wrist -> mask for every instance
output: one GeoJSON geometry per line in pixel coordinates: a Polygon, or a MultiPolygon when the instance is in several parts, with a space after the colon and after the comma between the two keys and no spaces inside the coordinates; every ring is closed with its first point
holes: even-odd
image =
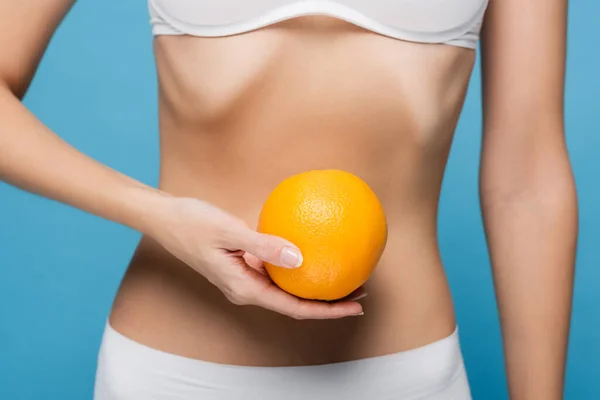
{"type": "Polygon", "coordinates": [[[511,393],[509,396],[510,400],[536,400],[540,399],[549,400],[563,400],[563,396],[562,392],[553,390],[549,391],[539,390],[534,390],[526,392],[525,391],[516,393],[511,393]]]}
{"type": "Polygon", "coordinates": [[[554,365],[548,363],[544,365],[541,365],[534,369],[520,370],[516,376],[517,371],[511,370],[508,371],[509,397],[512,400],[535,400],[539,399],[550,400],[563,400],[564,380],[563,375],[552,368],[554,365]]]}
{"type": "Polygon", "coordinates": [[[145,235],[153,236],[153,233],[163,225],[162,221],[166,220],[165,216],[169,208],[168,205],[173,196],[160,190],[149,187],[140,187],[132,189],[127,197],[127,201],[129,212],[127,213],[128,217],[124,224],[140,232],[145,235]]]}

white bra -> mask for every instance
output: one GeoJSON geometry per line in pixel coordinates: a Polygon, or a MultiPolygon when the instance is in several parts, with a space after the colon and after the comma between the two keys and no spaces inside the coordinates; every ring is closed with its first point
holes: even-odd
{"type": "Polygon", "coordinates": [[[287,0],[148,0],[152,26],[154,35],[188,35],[210,37],[228,36],[251,31],[292,18],[310,15],[322,15],[340,19],[382,35],[402,40],[425,43],[441,43],[470,48],[476,48],[488,0],[307,0],[301,1],[287,0]]]}

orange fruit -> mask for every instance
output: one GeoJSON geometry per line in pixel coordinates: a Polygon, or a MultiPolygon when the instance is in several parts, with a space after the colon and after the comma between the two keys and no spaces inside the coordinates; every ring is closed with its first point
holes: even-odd
{"type": "Polygon", "coordinates": [[[258,231],[285,238],[299,247],[303,256],[303,264],[295,269],[283,268],[266,263],[265,267],[272,280],[282,289],[301,298],[332,301],[347,296],[367,281],[379,261],[387,240],[387,226],[385,214],[377,197],[370,187],[356,175],[341,170],[311,170],[285,179],[271,192],[260,213],[258,231]]]}

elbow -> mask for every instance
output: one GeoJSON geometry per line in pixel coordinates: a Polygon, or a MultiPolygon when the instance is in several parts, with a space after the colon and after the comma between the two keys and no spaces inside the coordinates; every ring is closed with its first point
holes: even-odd
{"type": "Polygon", "coordinates": [[[516,205],[526,205],[535,209],[550,211],[555,210],[576,210],[577,200],[575,182],[566,147],[563,142],[558,142],[537,149],[528,153],[513,152],[505,157],[503,162],[496,162],[490,159],[482,159],[479,190],[481,205],[484,212],[498,208],[516,205]]]}
{"type": "Polygon", "coordinates": [[[532,228],[544,226],[549,232],[575,233],[577,230],[578,212],[577,195],[574,181],[571,175],[566,170],[561,173],[536,176],[527,180],[516,179],[511,183],[507,183],[503,185],[489,184],[481,184],[480,189],[480,206],[484,225],[487,230],[500,226],[518,226],[532,228]]]}
{"type": "Polygon", "coordinates": [[[526,183],[518,181],[512,184],[498,185],[481,183],[479,192],[481,207],[484,215],[499,210],[510,210],[516,207],[525,208],[533,212],[547,215],[558,213],[577,213],[577,195],[574,181],[570,175],[566,174],[552,178],[542,178],[534,179],[526,183]]]}
{"type": "Polygon", "coordinates": [[[561,157],[552,163],[539,161],[518,163],[485,170],[480,179],[480,208],[486,233],[489,238],[505,235],[513,236],[514,241],[529,240],[533,243],[540,238],[558,237],[561,242],[576,239],[578,228],[578,204],[575,181],[567,157],[561,157]]]}
{"type": "Polygon", "coordinates": [[[6,93],[10,93],[13,96],[22,101],[27,91],[27,85],[23,84],[19,84],[19,81],[14,79],[10,79],[4,76],[0,76],[0,90],[6,93]]]}

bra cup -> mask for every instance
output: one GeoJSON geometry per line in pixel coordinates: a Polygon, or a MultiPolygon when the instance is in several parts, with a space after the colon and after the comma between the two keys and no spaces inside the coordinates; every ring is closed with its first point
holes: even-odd
{"type": "Polygon", "coordinates": [[[486,9],[488,0],[339,0],[306,0],[302,1],[288,0],[214,0],[148,0],[153,23],[162,22],[180,33],[201,36],[222,36],[239,33],[263,27],[290,18],[306,15],[326,15],[342,19],[378,33],[402,39],[426,42],[447,42],[461,37],[467,34],[478,36],[481,22],[486,9]]]}

